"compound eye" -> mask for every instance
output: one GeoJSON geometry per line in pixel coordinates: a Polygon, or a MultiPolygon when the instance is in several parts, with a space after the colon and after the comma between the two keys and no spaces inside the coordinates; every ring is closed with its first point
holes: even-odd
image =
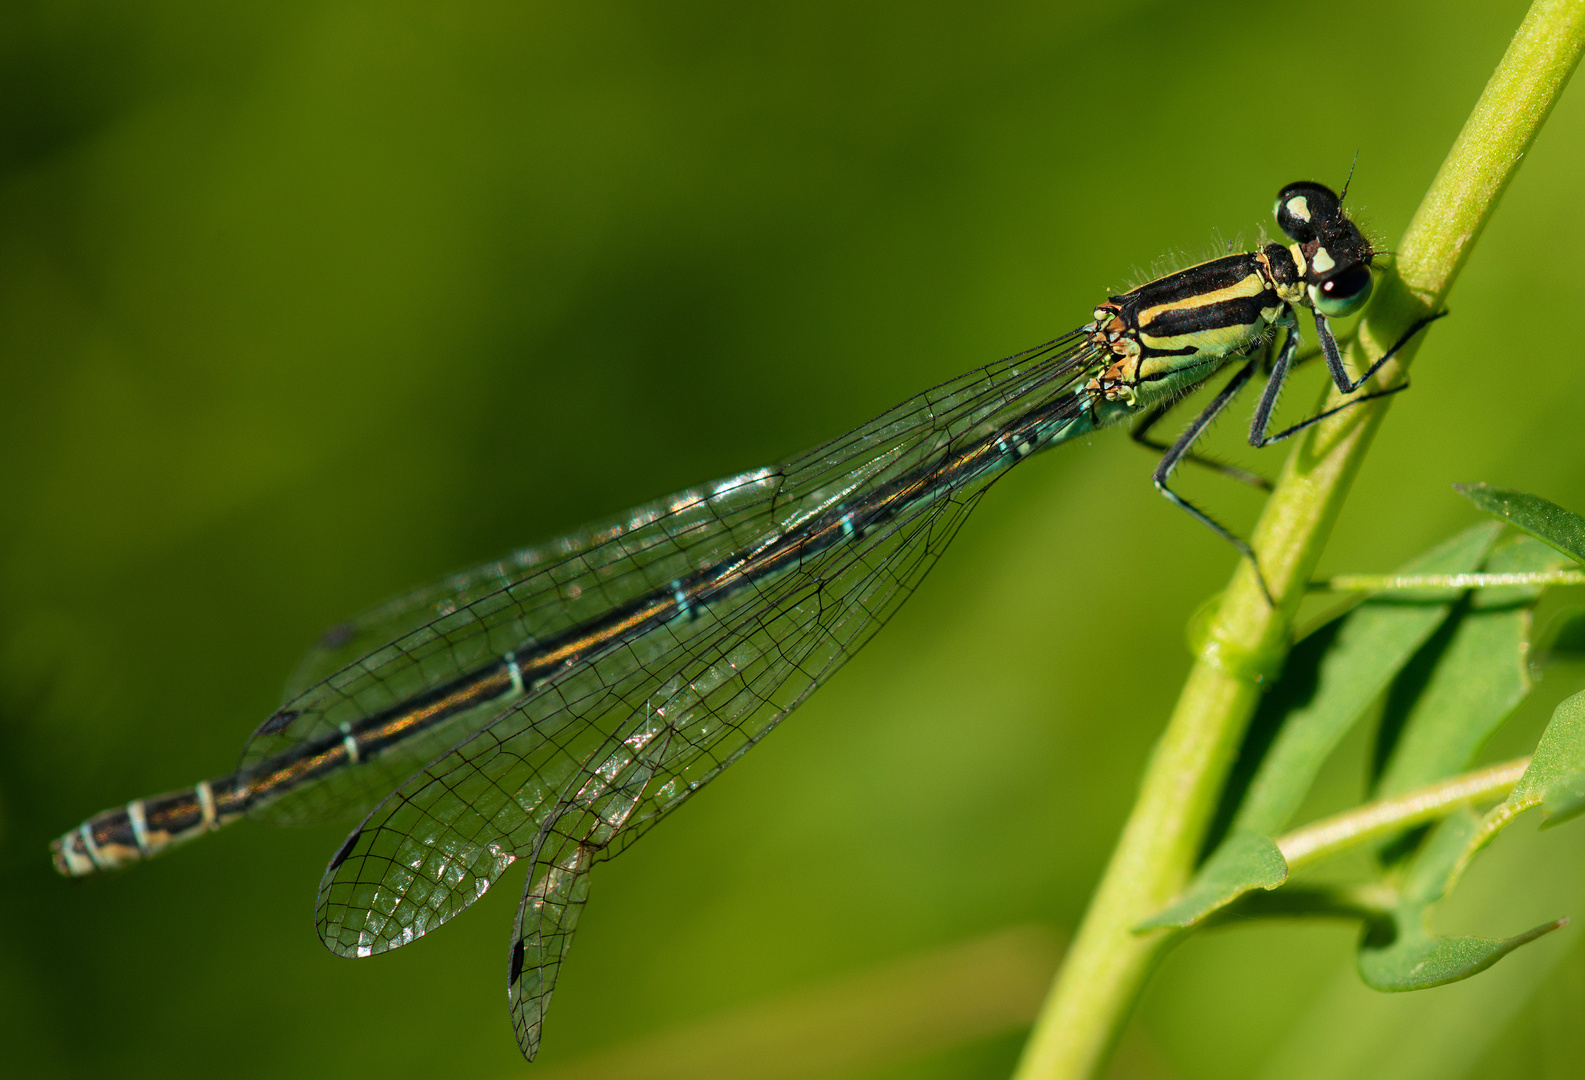
{"type": "Polygon", "coordinates": [[[1312,182],[1304,181],[1287,185],[1278,194],[1275,209],[1275,218],[1280,229],[1294,241],[1304,244],[1317,237],[1319,230],[1339,215],[1338,197],[1325,186],[1312,182]]]}
{"type": "Polygon", "coordinates": [[[1362,308],[1371,295],[1373,283],[1369,267],[1357,263],[1317,285],[1312,285],[1309,290],[1310,298],[1315,309],[1329,318],[1339,318],[1353,314],[1362,308]]]}

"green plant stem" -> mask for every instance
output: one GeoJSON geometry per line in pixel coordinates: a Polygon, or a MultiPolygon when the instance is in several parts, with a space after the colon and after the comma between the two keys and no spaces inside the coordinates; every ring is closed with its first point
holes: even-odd
{"type": "Polygon", "coordinates": [[[1358,846],[1446,816],[1459,807],[1505,798],[1531,762],[1525,757],[1450,778],[1392,798],[1368,803],[1317,821],[1283,835],[1276,841],[1291,872],[1358,846]]]}
{"type": "MultiPolygon", "coordinates": [[[[1191,875],[1222,785],[1265,682],[1275,676],[1290,646],[1293,617],[1348,490],[1392,398],[1383,398],[1345,411],[1311,429],[1290,455],[1251,540],[1277,605],[1268,604],[1249,565],[1241,563],[1219,604],[1200,627],[1196,661],[1169,722],[1151,756],[1135,806],[1027,1044],[1016,1080],[1072,1080],[1097,1074],[1118,1036],[1149,973],[1176,935],[1165,929],[1135,935],[1131,929],[1173,899],[1191,875]]],[[[1578,61],[1585,30],[1585,0],[1536,0],[1421,203],[1349,355],[1356,366],[1378,356],[1417,320],[1438,310],[1503,191],[1578,61]]],[[[1422,334],[1379,373],[1377,386],[1401,383],[1422,334]]]]}
{"type": "Polygon", "coordinates": [[[1374,592],[1421,589],[1461,589],[1518,586],[1570,586],[1585,585],[1585,570],[1556,570],[1535,572],[1396,575],[1369,575],[1365,574],[1339,575],[1311,585],[1312,590],[1338,592],[1374,592]]]}

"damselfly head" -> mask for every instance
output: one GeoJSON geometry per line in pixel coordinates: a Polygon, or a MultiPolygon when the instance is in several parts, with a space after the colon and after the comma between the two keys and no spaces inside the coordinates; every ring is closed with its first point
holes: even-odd
{"type": "Polygon", "coordinates": [[[1311,306],[1322,315],[1335,318],[1352,314],[1364,306],[1372,291],[1371,262],[1374,254],[1371,245],[1342,209],[1340,197],[1324,185],[1307,181],[1286,185],[1277,196],[1275,215],[1279,227],[1295,242],[1292,250],[1307,284],[1311,306]]]}

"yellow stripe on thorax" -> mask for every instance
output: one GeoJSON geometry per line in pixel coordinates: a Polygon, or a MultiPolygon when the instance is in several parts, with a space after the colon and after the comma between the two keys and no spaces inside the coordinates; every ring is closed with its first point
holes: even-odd
{"type": "Polygon", "coordinates": [[[1141,343],[1151,349],[1167,351],[1190,346],[1210,355],[1223,356],[1244,351],[1280,313],[1280,304],[1262,310],[1263,319],[1260,323],[1234,325],[1172,336],[1154,335],[1149,332],[1150,325],[1166,314],[1214,304],[1222,301],[1258,298],[1270,287],[1267,279],[1259,272],[1252,272],[1233,284],[1221,289],[1197,294],[1171,303],[1156,305],[1142,310],[1139,316],[1139,334],[1141,343]]]}
{"type": "Polygon", "coordinates": [[[1260,296],[1267,288],[1266,278],[1258,272],[1252,272],[1239,281],[1223,289],[1196,294],[1171,303],[1155,305],[1140,312],[1139,325],[1142,331],[1153,321],[1166,313],[1214,304],[1225,300],[1246,299],[1260,296]]]}

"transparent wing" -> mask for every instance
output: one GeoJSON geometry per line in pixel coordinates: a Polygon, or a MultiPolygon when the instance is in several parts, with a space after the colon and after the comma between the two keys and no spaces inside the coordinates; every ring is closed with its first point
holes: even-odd
{"type": "MultiPolygon", "coordinates": [[[[257,775],[295,752],[459,677],[510,651],[531,651],[541,643],[706,566],[765,543],[818,513],[916,469],[923,462],[1046,401],[1073,400],[1067,390],[1096,360],[1081,335],[1070,335],[961,377],[907,400],[864,426],[785,463],[686,491],[630,512],[625,518],[525,550],[400,598],[331,631],[303,662],[293,685],[307,684],[256,731],[243,752],[242,775],[257,775]]],[[[533,718],[557,708],[553,699],[542,704],[493,702],[467,710],[356,764],[333,772],[248,811],[261,820],[297,824],[349,819],[365,813],[424,763],[526,707],[533,718]]],[[[667,679],[649,652],[705,634],[732,604],[656,637],[654,642],[628,650],[636,674],[659,685],[667,679]]]]}
{"type": "Polygon", "coordinates": [[[770,603],[751,612],[684,663],[686,678],[659,693],[667,725],[652,737],[653,720],[636,725],[620,750],[608,741],[586,760],[559,802],[544,812],[526,892],[513,932],[508,994],[515,1032],[525,1056],[534,1057],[545,1013],[587,891],[587,870],[593,862],[612,857],[752,747],[874,634],[924,577],[984,491],[945,496],[883,542],[857,555],[850,549],[834,554],[811,582],[784,584],[770,603]],[[630,748],[648,737],[647,752],[630,748]]]}
{"type": "Polygon", "coordinates": [[[513,710],[414,776],[380,806],[338,854],[321,886],[316,921],[329,948],[342,955],[369,955],[405,944],[448,920],[484,893],[517,857],[531,857],[535,865],[514,938],[512,1013],[525,1054],[534,1051],[540,1021],[585,894],[588,864],[621,849],[746,751],[862,645],[917,585],[977,499],[977,492],[939,497],[881,538],[838,548],[754,591],[704,632],[645,640],[600,658],[513,710]]]}
{"type": "Polygon", "coordinates": [[[567,549],[589,534],[583,533],[514,552],[502,559],[462,572],[396,597],[370,611],[326,629],[314,646],[304,655],[288,680],[282,698],[285,707],[317,684],[389,644],[484,597],[508,587],[555,557],[566,557],[567,549]]]}
{"type": "MultiPolygon", "coordinates": [[[[316,920],[328,948],[343,955],[367,955],[403,945],[450,919],[485,892],[515,859],[528,855],[535,863],[513,947],[512,1010],[525,1053],[532,1054],[544,1009],[587,886],[585,875],[592,861],[614,854],[752,746],[864,643],[918,584],[988,484],[1018,458],[1010,453],[976,456],[1006,431],[1037,444],[1071,419],[1072,352],[1024,368],[981,371],[915,400],[860,431],[764,474],[774,496],[762,502],[756,542],[766,542],[833,508],[862,503],[867,492],[918,490],[871,531],[817,551],[698,612],[670,621],[564,672],[407,780],[369,816],[333,859],[321,886],[316,920]],[[1056,403],[1029,429],[1042,403],[1056,403]]],[[[744,531],[722,526],[735,537],[728,551],[744,551],[744,531]]]]}
{"type": "MultiPolygon", "coordinates": [[[[392,600],[364,616],[333,627],[304,659],[292,679],[295,694],[253,734],[243,753],[243,775],[267,770],[268,763],[452,680],[509,651],[532,651],[538,641],[549,639],[747,544],[774,526],[768,507],[780,478],[776,469],[763,469],[674,495],[628,512],[625,517],[535,546],[392,600]]],[[[385,753],[251,811],[252,816],[277,823],[302,824],[359,817],[417,768],[497,716],[505,705],[493,703],[462,713],[385,753]]]]}

